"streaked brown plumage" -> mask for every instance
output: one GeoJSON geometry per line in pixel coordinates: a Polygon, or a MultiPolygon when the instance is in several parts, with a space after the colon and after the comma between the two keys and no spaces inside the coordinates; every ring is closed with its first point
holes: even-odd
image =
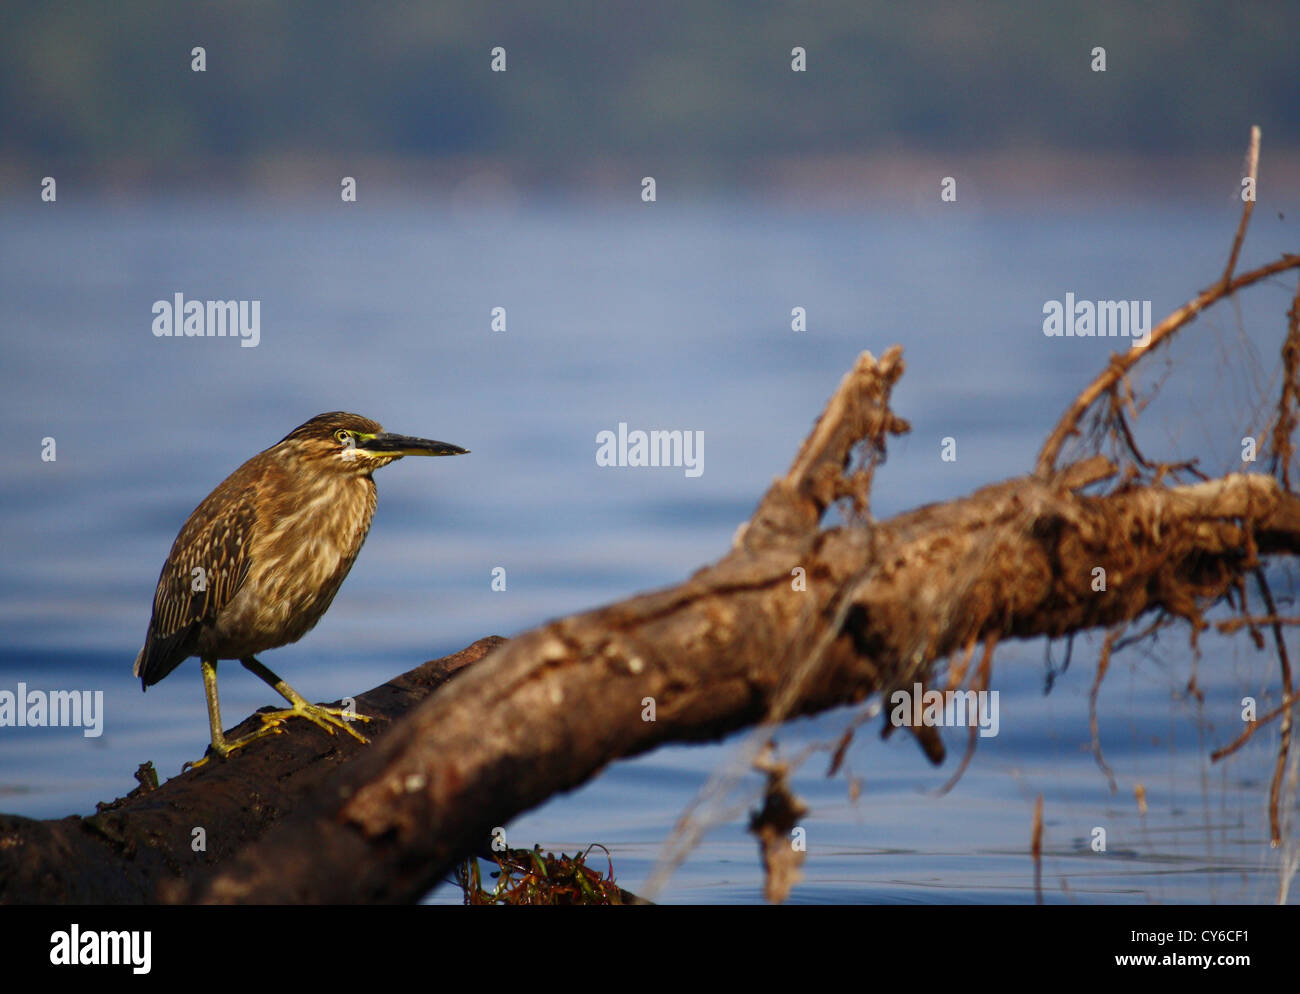
{"type": "Polygon", "coordinates": [[[213,751],[224,755],[257,737],[274,732],[285,717],[296,713],[331,731],[338,726],[360,738],[333,710],[310,705],[254,658],[257,653],[297,641],[314,626],[328,608],[356,558],[368,532],[377,501],[372,471],[406,455],[454,455],[468,451],[447,443],[387,434],[377,422],[344,411],[316,416],[238,468],[199,505],[182,527],[159,577],[148,634],[133,669],[145,688],[159,682],[189,656],[201,657],[207,687],[213,751]],[[221,733],[214,667],[218,659],[238,659],[286,697],[294,708],[264,717],[264,729],[229,744],[221,733]]]}

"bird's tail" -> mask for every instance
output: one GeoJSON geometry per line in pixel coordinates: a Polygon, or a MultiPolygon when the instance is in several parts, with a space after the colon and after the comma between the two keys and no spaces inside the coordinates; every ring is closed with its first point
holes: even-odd
{"type": "MultiPolygon", "coordinates": [[[[145,650],[142,648],[137,656],[133,666],[133,676],[137,677],[141,677],[145,654],[145,650]]],[[[142,681],[142,690],[147,689],[147,685],[142,681]]]]}

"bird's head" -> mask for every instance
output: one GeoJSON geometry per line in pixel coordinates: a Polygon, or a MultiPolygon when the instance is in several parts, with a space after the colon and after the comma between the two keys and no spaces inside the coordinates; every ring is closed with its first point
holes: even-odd
{"type": "Polygon", "coordinates": [[[385,432],[379,423],[355,414],[344,412],[332,412],[318,415],[292,431],[273,448],[320,470],[349,475],[367,475],[376,469],[405,456],[440,456],[466,454],[469,450],[449,443],[385,432]]]}

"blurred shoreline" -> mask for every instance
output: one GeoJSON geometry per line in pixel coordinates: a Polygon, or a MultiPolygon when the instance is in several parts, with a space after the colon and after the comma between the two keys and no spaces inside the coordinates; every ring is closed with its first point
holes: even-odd
{"type": "MultiPolygon", "coordinates": [[[[1239,203],[1242,154],[1205,153],[1153,156],[1122,152],[1068,152],[1035,148],[939,153],[905,151],[856,154],[747,157],[731,160],[641,155],[633,157],[594,156],[581,163],[539,161],[533,158],[453,156],[425,157],[357,157],[285,154],[183,162],[119,156],[90,163],[83,159],[40,161],[0,156],[0,204],[39,203],[42,177],[56,178],[60,204],[83,200],[87,190],[97,199],[192,195],[196,197],[253,196],[313,201],[322,196],[337,200],[344,175],[358,180],[358,202],[396,200],[423,192],[470,206],[510,206],[522,200],[542,196],[622,203],[639,200],[642,176],[655,176],[658,203],[723,196],[761,198],[774,204],[826,208],[940,205],[939,186],[945,176],[957,179],[957,204],[1066,206],[1076,203],[1203,199],[1208,192],[1239,203]]],[[[1300,149],[1271,150],[1265,135],[1260,168],[1260,201],[1278,201],[1278,191],[1300,190],[1300,149]]]]}

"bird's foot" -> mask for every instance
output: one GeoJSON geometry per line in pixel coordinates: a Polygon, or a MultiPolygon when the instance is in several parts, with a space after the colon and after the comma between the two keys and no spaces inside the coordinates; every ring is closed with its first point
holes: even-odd
{"type": "Polygon", "coordinates": [[[371,717],[350,710],[326,707],[309,703],[301,699],[293,702],[293,707],[276,711],[257,713],[263,725],[260,729],[231,741],[227,741],[223,738],[212,742],[204,756],[199,760],[185,763],[181,773],[205,766],[214,755],[224,759],[236,750],[268,735],[283,734],[285,730],[281,727],[289,718],[298,717],[308,720],[333,736],[335,728],[342,729],[362,743],[369,743],[368,739],[350,726],[351,721],[370,721],[371,717]]]}
{"type": "Polygon", "coordinates": [[[253,732],[230,741],[223,738],[212,741],[203,757],[199,760],[185,763],[182,768],[182,773],[192,769],[197,769],[207,764],[214,755],[224,759],[236,750],[241,748],[258,739],[275,734],[281,734],[283,730],[279,728],[281,721],[268,722],[264,720],[263,727],[253,732]]]}
{"type": "Polygon", "coordinates": [[[258,714],[267,727],[276,728],[289,718],[298,717],[306,719],[333,736],[335,728],[346,732],[362,743],[369,743],[368,739],[351,726],[352,721],[370,722],[371,718],[351,710],[334,708],[311,704],[303,700],[294,701],[292,708],[258,714]]]}

